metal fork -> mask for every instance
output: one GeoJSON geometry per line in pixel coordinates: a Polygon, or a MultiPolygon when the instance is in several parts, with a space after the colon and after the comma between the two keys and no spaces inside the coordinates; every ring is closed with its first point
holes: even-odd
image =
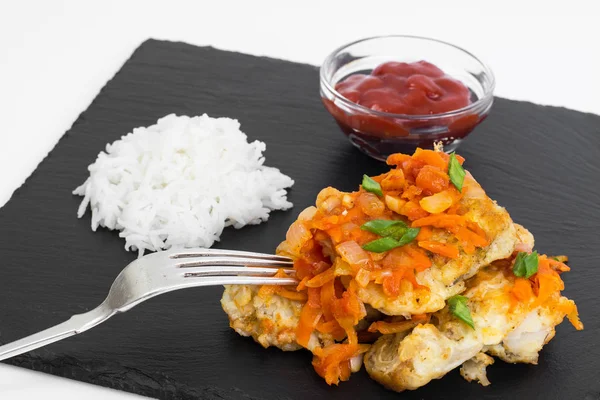
{"type": "Polygon", "coordinates": [[[154,253],[135,260],[124,268],[114,281],[105,300],[96,308],[86,313],[74,315],[68,320],[55,326],[0,347],[0,361],[9,358],[86,331],[98,325],[118,313],[125,312],[144,301],[161,294],[176,290],[193,287],[232,284],[257,285],[294,285],[299,282],[294,278],[293,261],[287,257],[250,252],[206,249],[180,249],[154,253]],[[273,277],[280,267],[288,277],[273,277]]]}

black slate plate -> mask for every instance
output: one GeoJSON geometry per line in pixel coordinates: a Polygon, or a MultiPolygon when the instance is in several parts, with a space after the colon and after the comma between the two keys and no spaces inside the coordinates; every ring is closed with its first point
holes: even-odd
{"type": "MultiPolygon", "coordinates": [[[[456,371],[418,391],[399,394],[385,390],[362,372],[338,387],[329,387],[312,371],[308,352],[284,353],[274,349],[267,350],[231,331],[219,304],[222,288],[193,289],[160,296],[81,335],[13,359],[9,363],[62,376],[160,398],[265,399],[347,398],[436,398],[487,399],[507,398],[600,399],[600,363],[598,299],[599,274],[600,116],[502,99],[497,99],[490,117],[460,149],[467,165],[493,198],[508,208],[514,218],[534,232],[539,251],[570,255],[573,272],[565,275],[566,294],[577,301],[586,329],[579,333],[566,324],[559,328],[556,338],[544,349],[538,366],[496,364],[488,369],[492,385],[486,388],[463,381],[456,371]]],[[[102,91],[0,213],[0,341],[4,343],[45,328],[100,304],[116,274],[136,256],[123,250],[123,242],[114,232],[89,230],[89,214],[81,221],[75,217],[80,198],[71,195],[71,190],[85,180],[88,166],[104,146],[137,126],[147,126],[169,113],[194,115],[204,113],[238,118],[249,138],[266,141],[268,165],[279,167],[297,181],[289,196],[296,206],[292,211],[274,213],[267,224],[225,232],[220,247],[272,252],[299,211],[312,203],[320,189],[331,184],[346,191],[357,187],[363,173],[376,174],[386,167],[362,155],[346,141],[318,99],[318,75],[316,67],[175,43],[151,40],[144,43],[102,91]]]]}

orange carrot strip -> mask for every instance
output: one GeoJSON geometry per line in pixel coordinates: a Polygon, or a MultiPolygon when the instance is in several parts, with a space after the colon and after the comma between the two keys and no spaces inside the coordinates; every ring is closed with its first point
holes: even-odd
{"type": "Polygon", "coordinates": [[[310,307],[318,309],[322,308],[321,307],[321,300],[320,298],[321,288],[308,288],[307,290],[308,294],[308,298],[307,303],[310,307]]]}
{"type": "Polygon", "coordinates": [[[439,228],[447,228],[457,226],[465,226],[467,222],[463,216],[456,215],[440,214],[435,214],[437,215],[432,215],[422,218],[416,220],[412,222],[411,226],[416,227],[431,226],[439,228]]]}
{"type": "Polygon", "coordinates": [[[303,292],[299,292],[291,290],[289,290],[283,287],[279,287],[277,294],[285,298],[287,298],[291,300],[295,300],[305,302],[307,299],[307,294],[303,292]]]}
{"type": "Polygon", "coordinates": [[[459,256],[459,252],[458,247],[454,245],[437,242],[429,241],[419,241],[418,246],[434,253],[453,259],[457,258],[459,256]]]}
{"type": "Polygon", "coordinates": [[[567,315],[567,317],[569,321],[573,326],[576,330],[583,330],[584,326],[579,317],[577,307],[574,303],[572,309],[567,315]]]}
{"type": "Polygon", "coordinates": [[[411,316],[411,320],[414,321],[421,321],[419,322],[425,321],[429,321],[431,317],[431,314],[426,314],[415,314],[411,316]]]}
{"type": "Polygon", "coordinates": [[[467,227],[478,235],[487,240],[487,236],[486,232],[482,229],[478,223],[471,221],[467,221],[467,227]]]}
{"type": "Polygon", "coordinates": [[[333,344],[332,344],[324,348],[315,351],[312,364],[315,370],[329,385],[338,384],[340,380],[347,380],[349,377],[349,360],[354,357],[369,350],[369,345],[333,344]]]}
{"type": "Polygon", "coordinates": [[[449,231],[453,233],[456,237],[456,238],[460,240],[471,244],[477,247],[485,247],[489,245],[489,241],[484,237],[475,232],[463,226],[457,226],[449,229],[449,231]]]}
{"type": "Polygon", "coordinates": [[[548,262],[551,267],[556,271],[565,272],[570,271],[570,267],[565,264],[562,262],[556,260],[550,259],[548,259],[548,262]]]}
{"type": "Polygon", "coordinates": [[[378,332],[382,334],[392,334],[402,332],[409,330],[418,325],[418,322],[413,320],[405,320],[407,321],[393,322],[378,321],[371,324],[368,329],[368,332],[378,332]]]}
{"type": "Polygon", "coordinates": [[[522,302],[526,302],[533,298],[534,294],[532,289],[530,280],[523,278],[516,278],[514,285],[511,291],[511,293],[517,300],[522,302]]]}
{"type": "Polygon", "coordinates": [[[335,277],[335,270],[332,266],[330,268],[323,272],[317,275],[306,282],[305,285],[310,288],[313,288],[322,286],[327,282],[334,279],[335,277]]]}
{"type": "Polygon", "coordinates": [[[433,231],[431,227],[425,226],[420,229],[419,233],[416,238],[418,242],[419,241],[428,240],[433,236],[433,231]]]}
{"type": "Polygon", "coordinates": [[[321,306],[323,313],[327,321],[334,319],[333,314],[333,304],[336,299],[335,290],[334,280],[330,280],[325,283],[321,289],[320,296],[321,306]]]}
{"type": "Polygon", "coordinates": [[[322,313],[319,309],[311,307],[308,302],[302,308],[300,316],[298,325],[296,329],[296,341],[303,347],[307,348],[311,335],[315,328],[318,322],[321,317],[322,313]]]}
{"type": "Polygon", "coordinates": [[[423,271],[428,268],[431,267],[432,263],[431,259],[427,256],[423,250],[416,246],[412,245],[405,247],[405,251],[411,259],[411,263],[410,263],[409,267],[411,267],[418,272],[423,271]]]}
{"type": "Polygon", "coordinates": [[[301,291],[305,289],[306,287],[306,281],[307,283],[309,279],[310,281],[310,277],[309,276],[305,276],[299,283],[296,288],[297,291],[301,291]]]}

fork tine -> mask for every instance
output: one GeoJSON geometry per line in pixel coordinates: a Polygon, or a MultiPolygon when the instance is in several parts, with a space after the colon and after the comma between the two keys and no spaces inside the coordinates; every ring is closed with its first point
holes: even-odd
{"type": "Polygon", "coordinates": [[[252,258],[233,256],[203,256],[201,257],[190,258],[176,259],[176,267],[181,268],[185,268],[201,266],[205,265],[210,266],[245,266],[268,267],[274,268],[285,267],[292,267],[293,263],[291,260],[287,261],[282,261],[270,259],[252,258]]]}
{"type": "MultiPolygon", "coordinates": [[[[279,270],[273,268],[233,266],[204,266],[202,267],[189,267],[182,270],[184,277],[219,276],[272,276],[279,270]]],[[[288,275],[295,275],[295,271],[293,269],[285,268],[280,269],[288,275]]]]}
{"type": "Polygon", "coordinates": [[[243,251],[212,249],[179,249],[175,250],[172,250],[168,257],[175,259],[181,258],[202,257],[220,256],[227,257],[242,257],[254,259],[258,259],[275,260],[283,262],[289,262],[293,261],[289,257],[263,253],[258,253],[243,251]]]}
{"type": "Polygon", "coordinates": [[[195,287],[196,286],[230,285],[228,284],[237,285],[297,285],[298,281],[293,278],[278,278],[272,277],[250,276],[194,276],[193,274],[183,277],[193,282],[195,287]]]}

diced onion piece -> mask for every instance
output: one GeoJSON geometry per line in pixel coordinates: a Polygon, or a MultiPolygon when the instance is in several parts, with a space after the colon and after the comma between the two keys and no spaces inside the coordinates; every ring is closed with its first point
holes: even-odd
{"type": "Polygon", "coordinates": [[[353,270],[351,266],[345,261],[344,261],[339,257],[337,258],[336,258],[333,266],[335,271],[335,276],[338,276],[353,275],[353,270]]]}
{"type": "Polygon", "coordinates": [[[361,193],[358,197],[356,201],[357,204],[364,213],[372,217],[377,217],[384,213],[385,209],[385,206],[378,196],[372,193],[361,193]]]}
{"type": "Polygon", "coordinates": [[[360,354],[350,359],[350,368],[353,373],[354,373],[358,372],[361,368],[363,363],[364,354],[360,354]]]}
{"type": "Polygon", "coordinates": [[[426,211],[432,214],[437,214],[442,212],[448,209],[453,203],[453,197],[449,191],[443,191],[421,199],[419,203],[421,207],[426,211]]]}
{"type": "Polygon", "coordinates": [[[349,209],[354,207],[354,200],[352,196],[348,194],[345,194],[342,199],[342,205],[348,209],[349,209]]]}
{"type": "Polygon", "coordinates": [[[385,195],[385,196],[384,200],[387,207],[394,212],[398,214],[401,214],[402,208],[406,203],[406,201],[402,199],[389,195],[385,195]]]}
{"type": "Polygon", "coordinates": [[[317,196],[316,203],[316,207],[320,207],[323,202],[327,199],[331,197],[336,197],[341,198],[342,194],[340,191],[332,187],[329,187],[322,189],[317,196]]]}
{"type": "Polygon", "coordinates": [[[298,252],[304,245],[307,242],[312,238],[312,234],[310,230],[304,225],[302,221],[295,221],[290,227],[287,232],[286,236],[286,240],[288,243],[291,251],[298,252]]]}
{"type": "Polygon", "coordinates": [[[340,244],[336,247],[336,251],[342,258],[345,261],[352,265],[363,265],[369,263],[369,257],[368,253],[364,250],[354,241],[348,241],[340,244]]]}
{"type": "Polygon", "coordinates": [[[298,215],[298,220],[303,221],[307,221],[312,220],[317,211],[317,208],[313,206],[310,206],[306,208],[298,215]]]}
{"type": "Polygon", "coordinates": [[[519,242],[515,247],[514,251],[516,252],[520,252],[531,253],[533,249],[533,245],[530,243],[525,243],[519,242]]]}
{"type": "Polygon", "coordinates": [[[362,268],[360,268],[355,277],[356,282],[362,287],[366,287],[368,284],[370,280],[370,272],[362,268]]]}
{"type": "Polygon", "coordinates": [[[326,199],[319,205],[319,209],[327,213],[331,213],[334,209],[342,204],[340,198],[335,196],[331,196],[326,199]]]}

